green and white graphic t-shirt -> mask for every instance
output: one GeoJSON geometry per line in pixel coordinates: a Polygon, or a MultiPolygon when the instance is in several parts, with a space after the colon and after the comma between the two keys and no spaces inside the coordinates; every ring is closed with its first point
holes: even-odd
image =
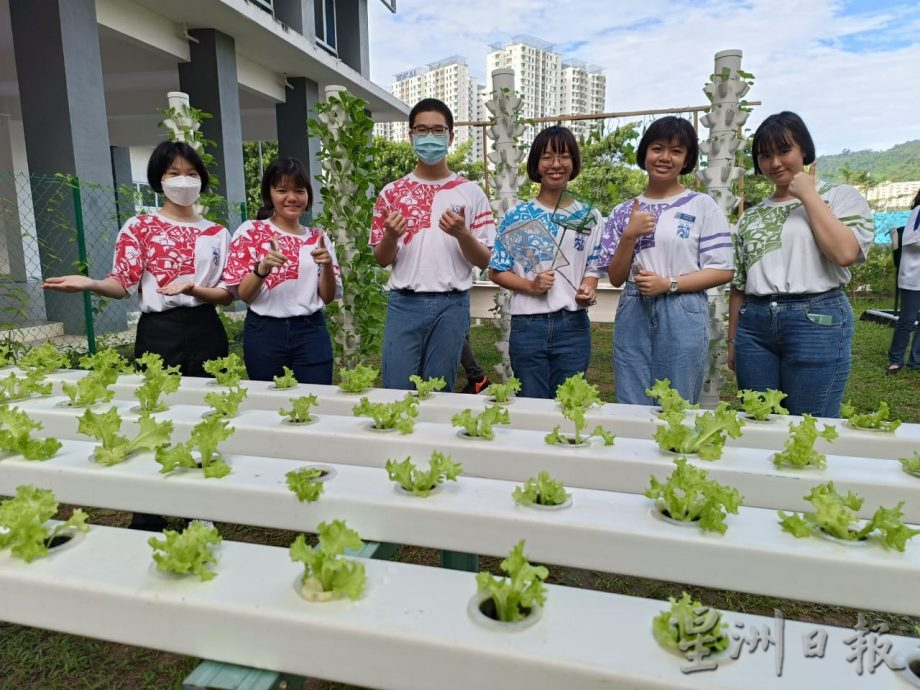
{"type": "MultiPolygon", "coordinates": [[[[777,202],[767,199],[756,206],[746,210],[733,234],[736,273],[731,286],[750,295],[818,293],[830,290],[845,284],[851,279],[849,270],[830,261],[821,251],[813,235],[806,211],[798,199],[777,202]]],[[[874,238],[874,224],[868,203],[854,187],[833,184],[821,182],[818,192],[835,216],[851,229],[860,246],[860,262],[864,260],[868,248],[874,238]]]]}

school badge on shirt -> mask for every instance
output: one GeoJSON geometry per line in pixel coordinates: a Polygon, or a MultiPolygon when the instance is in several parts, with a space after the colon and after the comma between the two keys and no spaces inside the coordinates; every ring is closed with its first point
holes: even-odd
{"type": "Polygon", "coordinates": [[[677,231],[678,236],[683,239],[688,239],[692,228],[692,225],[695,221],[695,216],[682,212],[678,212],[674,215],[678,222],[677,231]]]}

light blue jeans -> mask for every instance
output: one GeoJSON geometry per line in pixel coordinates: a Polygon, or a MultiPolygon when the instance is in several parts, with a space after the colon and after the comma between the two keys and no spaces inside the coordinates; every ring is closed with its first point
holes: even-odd
{"type": "Polygon", "coordinates": [[[734,348],[737,381],[739,389],[765,390],[770,388],[780,390],[788,395],[782,404],[794,415],[808,414],[826,417],[838,417],[851,365],[851,346],[854,328],[852,308],[846,296],[840,288],[823,293],[780,295],[757,297],[748,295],[740,308],[734,348]]]}
{"type": "Polygon", "coordinates": [[[672,385],[685,399],[695,404],[700,396],[707,364],[710,337],[708,299],[705,292],[681,293],[650,297],[641,295],[633,283],[627,282],[620,298],[615,318],[613,337],[613,362],[616,398],[618,403],[651,405],[655,402],[644,393],[659,379],[669,379],[672,385]]]}
{"type": "Polygon", "coordinates": [[[563,309],[552,313],[512,316],[509,349],[509,354],[514,375],[521,381],[520,395],[525,397],[544,398],[554,398],[556,388],[570,376],[586,371],[589,363],[591,350],[591,337],[590,324],[586,310],[570,311],[563,309]]]}
{"type": "Polygon", "coordinates": [[[384,388],[408,390],[415,388],[409,380],[410,375],[418,375],[425,379],[442,376],[447,384],[445,390],[452,392],[463,345],[470,326],[469,294],[465,291],[437,293],[391,289],[385,326],[383,352],[383,384],[384,388]]]}

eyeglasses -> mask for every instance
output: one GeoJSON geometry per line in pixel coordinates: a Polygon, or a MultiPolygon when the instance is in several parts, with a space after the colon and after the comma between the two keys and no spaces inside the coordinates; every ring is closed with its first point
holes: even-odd
{"type": "Polygon", "coordinates": [[[449,134],[449,127],[442,125],[438,125],[430,127],[422,125],[416,125],[411,128],[411,133],[418,135],[425,135],[432,134],[438,136],[443,136],[449,134]]]}
{"type": "Polygon", "coordinates": [[[549,153],[545,153],[540,156],[540,162],[547,163],[553,163],[555,160],[562,164],[571,163],[572,161],[572,157],[570,153],[561,153],[557,154],[549,153]]]}

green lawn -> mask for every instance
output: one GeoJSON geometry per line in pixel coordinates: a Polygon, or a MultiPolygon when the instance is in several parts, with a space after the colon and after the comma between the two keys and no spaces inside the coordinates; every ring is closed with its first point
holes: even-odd
{"type": "MultiPolygon", "coordinates": [[[[78,690],[126,688],[152,690],[177,687],[198,661],[194,659],[67,635],[0,623],[0,690],[78,690]]],[[[733,592],[709,590],[673,582],[619,576],[614,574],[560,567],[551,569],[550,582],[619,593],[663,599],[686,588],[708,604],[742,612],[772,616],[774,607],[782,610],[787,618],[816,623],[850,627],[856,623],[856,610],[733,592]]],[[[875,409],[881,400],[889,401],[894,416],[906,422],[920,422],[920,372],[906,372],[894,377],[883,376],[892,330],[887,327],[858,321],[854,344],[854,365],[846,396],[860,408],[875,409]]],[[[605,400],[614,400],[611,360],[611,325],[593,326],[593,349],[588,378],[599,385],[605,400]]],[[[288,546],[293,539],[293,533],[223,523],[219,527],[225,539],[288,546]]],[[[488,325],[472,328],[472,343],[480,363],[487,372],[499,361],[493,345],[498,332],[488,325]]],[[[886,622],[895,634],[909,634],[919,621],[906,616],[866,612],[871,624],[886,622]]],[[[438,551],[405,546],[397,550],[396,559],[403,562],[439,565],[438,551]]],[[[126,526],[128,515],[114,511],[90,509],[91,523],[126,526]]],[[[333,690],[344,686],[316,681],[304,686],[313,690],[333,690]]],[[[482,557],[481,566],[498,573],[498,559],[482,557]]],[[[876,304],[861,301],[857,306],[857,313],[876,304]]],[[[460,375],[456,386],[461,389],[465,382],[460,375]]],[[[733,384],[725,389],[728,396],[733,390],[733,384]]]]}

